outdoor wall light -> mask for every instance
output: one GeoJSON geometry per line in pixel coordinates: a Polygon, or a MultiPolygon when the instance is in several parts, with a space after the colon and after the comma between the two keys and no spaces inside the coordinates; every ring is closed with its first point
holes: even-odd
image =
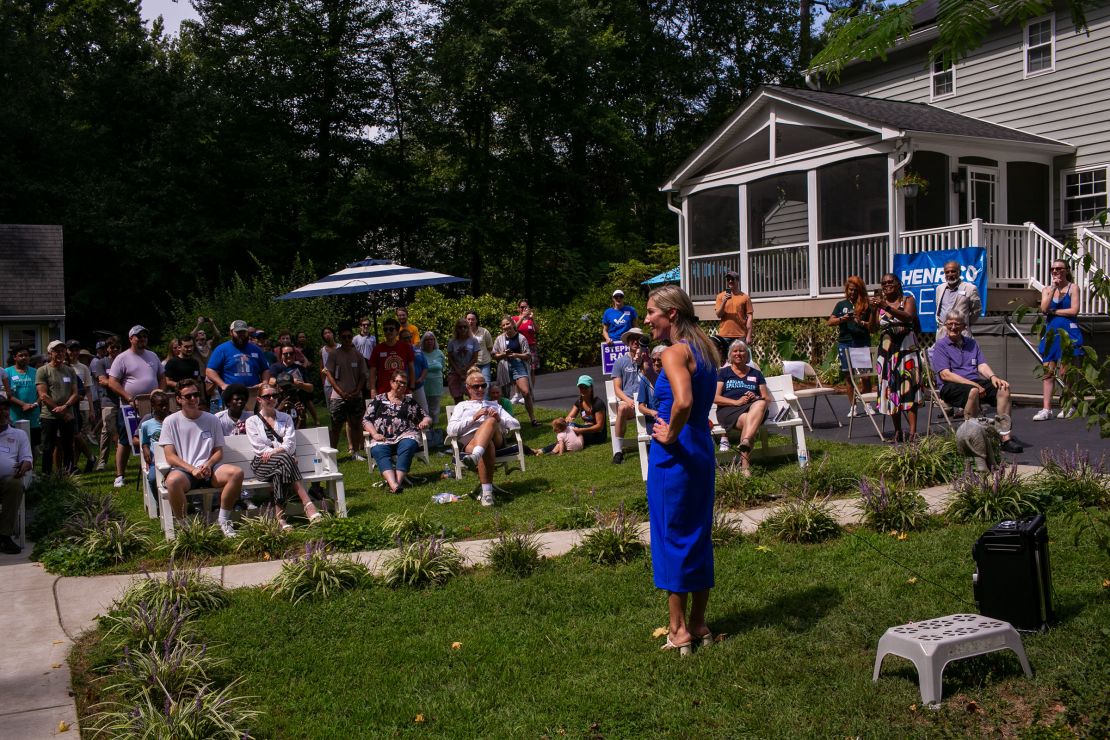
{"type": "Polygon", "coordinates": [[[961,195],[966,193],[967,187],[967,183],[966,176],[963,171],[959,171],[951,173],[953,192],[961,195]]]}

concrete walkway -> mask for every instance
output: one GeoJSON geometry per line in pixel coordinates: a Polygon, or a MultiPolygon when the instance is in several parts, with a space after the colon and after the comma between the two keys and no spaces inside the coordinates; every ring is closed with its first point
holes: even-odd
{"type": "MultiPolygon", "coordinates": [[[[66,658],[75,638],[90,627],[136,576],[57,577],[46,572],[40,564],[29,562],[30,544],[21,556],[5,556],[0,562],[0,597],[7,605],[6,640],[0,654],[0,737],[27,740],[55,737],[77,737],[75,704],[70,692],[70,674],[66,658]]],[[[231,589],[268,583],[281,568],[281,560],[209,568],[202,570],[231,589]]],[[[539,534],[545,557],[556,557],[568,553],[589,530],[572,530],[539,534]]],[[[752,532],[777,506],[770,506],[731,514],[745,532],[752,532]]],[[[457,543],[469,566],[483,564],[490,540],[476,540],[457,543]]],[[[829,504],[842,524],[858,523],[860,514],[857,499],[834,501],[829,504]]],[[[945,507],[950,490],[946,485],[921,491],[932,513],[940,513],[945,507]]],[[[356,553],[355,557],[377,574],[384,560],[396,550],[356,553]]],[[[1038,471],[1037,467],[1023,466],[1018,471],[1025,476],[1038,471]]],[[[647,523],[642,526],[642,539],[648,541],[647,523]]]]}

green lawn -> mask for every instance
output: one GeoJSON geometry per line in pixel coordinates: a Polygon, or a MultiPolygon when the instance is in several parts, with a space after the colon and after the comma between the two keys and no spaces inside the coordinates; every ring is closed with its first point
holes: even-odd
{"type": "Polygon", "coordinates": [[[201,619],[201,632],[247,681],[241,692],[257,696],[255,706],[265,712],[253,729],[262,737],[376,737],[400,735],[455,737],[872,737],[1009,735],[1032,724],[1050,723],[1064,710],[1107,718],[1109,598],[1103,583],[1107,564],[1090,543],[1072,544],[1070,529],[1053,520],[1051,550],[1058,625],[1046,634],[1023,637],[1036,678],[1026,679],[1013,655],[1000,653],[951,663],[945,675],[943,707],[938,711],[920,708],[916,674],[909,662],[890,656],[877,686],[870,680],[876,642],[887,626],[973,609],[970,547],[984,526],[952,526],[912,535],[906,541],[865,533],[818,546],[772,545],[763,552],[751,541],[717,551],[717,583],[710,606],[711,627],[729,638],[687,660],[659,650],[651,630],[666,623],[663,597],[652,588],[648,559],[617,567],[594,566],[573,555],[548,563],[530,579],[516,580],[480,570],[428,591],[372,588],[313,604],[289,605],[253,588],[235,592],[230,607],[201,619]],[[858,539],[865,536],[885,557],[858,539]],[[1080,697],[1062,688],[1073,683],[1080,697]]]}
{"type": "MultiPolygon", "coordinates": [[[[452,459],[447,455],[433,452],[430,466],[415,459],[412,474],[426,482],[393,496],[386,488],[372,486],[381,480],[377,473],[370,475],[366,463],[349,460],[339,463],[345,479],[349,518],[378,524],[389,514],[426,509],[430,518],[445,527],[450,535],[463,540],[493,535],[499,526],[563,529],[588,526],[587,507],[612,512],[619,504],[642,505],[645,489],[635,451],[628,451],[623,465],[612,465],[609,444],[564,456],[527,457],[525,473],[515,469],[507,476],[499,470],[495,475],[495,483],[507,491],[507,496],[499,493],[496,507],[480,507],[475,497],[442,506],[431,502],[432,495],[445,491],[465,496],[477,488],[477,477],[470,472],[461,480],[440,480],[444,465],[452,459]]],[[[841,481],[850,481],[864,472],[879,447],[829,443],[810,440],[811,455],[816,470],[827,457],[827,469],[835,469],[841,481]]],[[[83,486],[102,493],[110,493],[133,521],[148,521],[134,483],[137,467],[131,460],[126,488],[112,489],[113,471],[79,476],[83,486]]],[[[768,490],[784,489],[796,492],[800,472],[793,458],[779,457],[758,466],[753,485],[768,490]]],[[[559,411],[538,408],[537,415],[546,424],[536,429],[525,424],[522,433],[525,444],[537,449],[555,440],[548,423],[559,411]]],[[[127,572],[160,567],[165,557],[147,554],[115,566],[103,572],[127,572]]],[[[231,553],[207,561],[215,565],[244,561],[244,556],[231,553]]],[[[163,539],[155,521],[149,527],[156,541],[163,539]]],[[[304,537],[312,531],[302,529],[304,537]]]]}

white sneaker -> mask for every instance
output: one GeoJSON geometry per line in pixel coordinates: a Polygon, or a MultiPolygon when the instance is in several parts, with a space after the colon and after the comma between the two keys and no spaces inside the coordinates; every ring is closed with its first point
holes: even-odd
{"type": "MultiPolygon", "coordinates": [[[[477,470],[479,457],[473,453],[462,455],[462,462],[469,470],[477,470]]],[[[492,501],[492,494],[491,496],[491,503],[492,501]]]]}
{"type": "MultiPolygon", "coordinates": [[[[1048,420],[1052,418],[1052,414],[1050,410],[1042,408],[1033,416],[1033,421],[1041,421],[1048,420]]],[[[1060,418],[1063,418],[1064,411],[1060,411],[1060,418]]]]}
{"type": "Polygon", "coordinates": [[[721,438],[719,446],[719,452],[728,452],[730,448],[728,439],[727,435],[721,438]]]}
{"type": "Polygon", "coordinates": [[[220,520],[218,524],[225,537],[234,538],[238,536],[231,520],[220,520]]]}
{"type": "Polygon", "coordinates": [[[480,502],[482,506],[490,507],[494,505],[494,496],[492,492],[483,491],[480,496],[480,502]]]}
{"type": "Polygon", "coordinates": [[[524,403],[523,397],[519,394],[514,394],[511,399],[511,403],[515,405],[520,405],[524,403]]]}
{"type": "Polygon", "coordinates": [[[117,476],[113,482],[113,488],[120,488],[124,487],[125,483],[124,476],[117,476]]]}
{"type": "Polygon", "coordinates": [[[1075,408],[1064,410],[1062,409],[1057,416],[1058,419],[1068,419],[1072,418],[1075,414],[1075,408]]]}
{"type": "Polygon", "coordinates": [[[875,409],[869,405],[865,404],[863,408],[866,416],[873,416],[877,413],[875,409]]]}
{"type": "Polygon", "coordinates": [[[362,455],[358,453],[353,453],[352,456],[353,460],[359,462],[365,462],[366,458],[362,455]]]}

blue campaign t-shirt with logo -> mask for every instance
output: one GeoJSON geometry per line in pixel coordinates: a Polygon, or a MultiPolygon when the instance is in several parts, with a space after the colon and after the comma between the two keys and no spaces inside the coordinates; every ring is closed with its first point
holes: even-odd
{"type": "Polygon", "coordinates": [[[608,334],[611,340],[616,341],[620,340],[624,333],[633,325],[637,318],[637,313],[634,307],[625,305],[621,310],[611,307],[606,310],[603,315],[602,320],[608,334]]]}
{"type": "Polygon", "coordinates": [[[758,386],[767,384],[765,378],[760,371],[750,367],[744,375],[737,375],[730,366],[719,369],[718,376],[718,381],[723,383],[721,395],[731,400],[737,400],[741,398],[748,392],[754,393],[757,397],[762,396],[758,386]]]}
{"type": "Polygon", "coordinates": [[[208,367],[214,370],[226,384],[240,383],[248,387],[258,385],[261,381],[262,375],[269,367],[259,346],[249,341],[241,350],[230,340],[216,347],[209,356],[208,367]]]}

